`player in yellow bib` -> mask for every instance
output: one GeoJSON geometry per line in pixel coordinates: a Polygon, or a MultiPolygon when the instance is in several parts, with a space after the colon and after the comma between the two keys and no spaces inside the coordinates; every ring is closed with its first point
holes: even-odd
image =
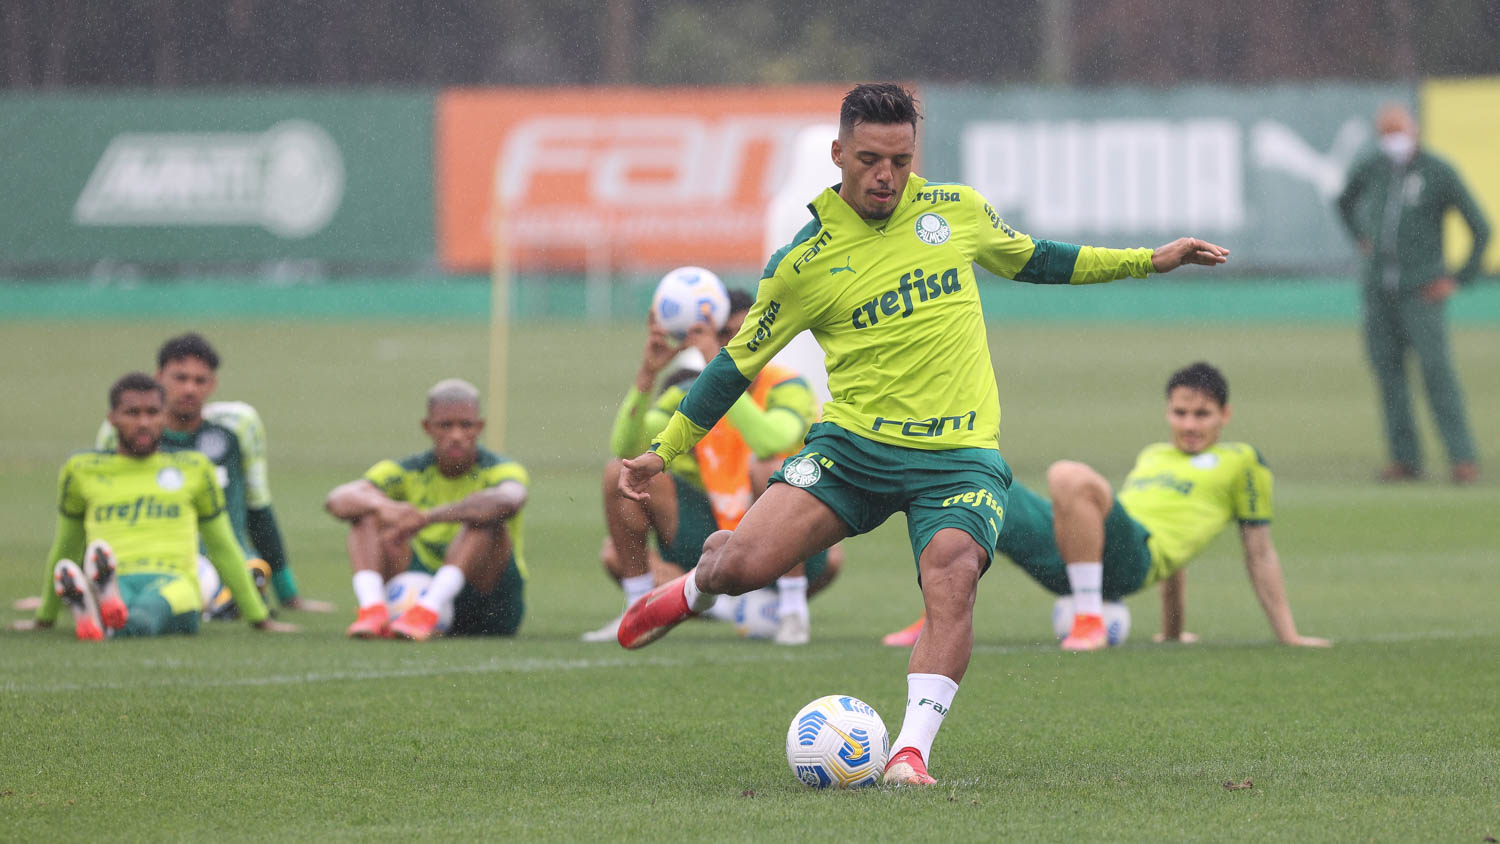
{"type": "Polygon", "coordinates": [[[361,478],[339,486],[329,494],[324,505],[331,515],[350,524],[348,547],[359,610],[347,633],[352,638],[396,637],[422,641],[437,635],[515,635],[524,614],[524,582],[527,575],[523,552],[524,505],[528,497],[529,475],[519,463],[479,447],[478,439],[483,430],[478,389],[457,378],[440,381],[427,394],[427,412],[421,423],[434,448],[404,460],[380,460],[361,478]],[[431,574],[431,582],[416,603],[392,621],[389,616],[385,583],[407,569],[431,574]],[[444,632],[440,619],[451,605],[453,623],[444,632]]]}
{"type": "Polygon", "coordinates": [[[101,639],[106,628],[123,636],[197,632],[202,606],[196,571],[199,540],[252,627],[286,632],[297,627],[272,621],[252,582],[225,510],[225,499],[209,459],[195,451],[163,452],[159,448],[166,420],[162,387],[148,375],[132,372],[111,386],[109,422],[115,429],[118,446],[114,452],[88,452],[71,456],[59,474],[57,531],[47,562],[50,584],[32,626],[51,627],[63,602],[73,611],[78,639],[101,639]],[[84,569],[73,561],[85,559],[84,569]]]}
{"type": "MultiPolygon", "coordinates": [[[[1227,381],[1215,367],[1199,361],[1170,375],[1166,388],[1166,417],[1172,441],[1145,447],[1116,495],[1102,474],[1075,460],[1054,463],[1046,476],[1051,502],[1019,484],[1012,485],[1007,516],[996,549],[1055,595],[1072,595],[1076,613],[1064,649],[1095,650],[1106,646],[1101,605],[1158,583],[1162,586],[1163,630],[1156,640],[1194,642],[1195,636],[1182,630],[1186,600],[1181,570],[1231,522],[1238,522],[1249,578],[1277,639],[1285,645],[1323,647],[1330,642],[1298,633],[1286,596],[1279,558],[1271,537],[1273,475],[1256,449],[1246,443],[1220,442],[1221,429],[1230,419],[1227,381]]],[[[889,645],[911,645],[921,628],[921,622],[886,638],[889,645]]]]}
{"type": "Polygon", "coordinates": [[[998,450],[999,405],[973,263],[1004,277],[1031,283],[1085,284],[1170,270],[1185,263],[1220,264],[1228,250],[1187,237],[1156,249],[1101,249],[1034,239],[1009,227],[973,187],[932,183],[911,173],[919,114],[911,93],[897,85],[860,85],[845,95],[831,155],[843,181],[812,200],[812,221],[767,264],[755,304],[739,334],[708,365],[650,451],[625,463],[620,491],[629,498],[644,498],[651,479],[705,435],[775,354],[802,330],[809,329],[825,353],[831,397],[800,454],[788,460],[733,533],[715,533],[693,573],[657,588],[630,608],[621,624],[619,640],[627,649],[647,645],[724,593],[737,594],[763,586],[801,560],[849,535],[869,532],[896,511],[904,511],[929,623],[909,660],[907,713],[884,777],[889,784],[933,784],[926,768],[930,747],[968,665],[972,644],[972,610],[978,581],[1000,532],[1011,475],[998,450]]]}
{"type": "MultiPolygon", "coordinates": [[[[614,458],[605,467],[603,479],[605,517],[609,533],[602,557],[607,571],[621,584],[627,607],[654,587],[696,566],[704,542],[715,530],[735,528],[783,458],[798,449],[817,416],[818,399],[798,372],[774,364],[763,369],[753,385],[693,450],[652,481],[652,498],[646,502],[632,501],[616,494],[623,459],[639,454],[666,425],[699,372],[691,367],[668,372],[654,401],[650,395],[658,376],[684,348],[698,352],[700,361],[713,355],[737,333],[754,300],[747,292],[728,289],[729,311],[722,329],[703,321],[689,332],[681,348],[674,346],[663,329],[651,322],[640,369],[617,414],[610,440],[614,458]],[[651,555],[647,536],[654,533],[660,552],[651,555]]],[[[768,635],[780,645],[804,645],[810,640],[810,615],[806,598],[830,584],[842,565],[842,550],[836,546],[815,555],[777,579],[775,589],[735,598],[724,596],[710,612],[711,616],[735,621],[747,635],[768,635]]],[[[588,642],[617,642],[620,616],[581,637],[588,642]]]]}

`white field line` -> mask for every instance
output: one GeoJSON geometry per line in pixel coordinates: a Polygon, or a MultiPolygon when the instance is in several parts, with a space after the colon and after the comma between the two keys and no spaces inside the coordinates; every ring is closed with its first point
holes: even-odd
{"type": "MultiPolygon", "coordinates": [[[[789,663],[845,658],[848,651],[812,648],[793,651],[768,645],[746,645],[766,648],[755,653],[707,659],[702,656],[656,657],[617,657],[588,659],[557,659],[539,658],[493,659],[474,664],[296,672],[226,678],[203,677],[190,674],[173,677],[150,677],[132,681],[74,682],[52,684],[0,683],[0,694],[24,694],[146,688],[209,688],[302,685],[316,683],[363,682],[448,675],[506,674],[700,666],[706,670],[716,666],[764,663],[789,663]]],[[[1457,631],[1410,631],[1334,639],[1335,646],[1359,644],[1386,644],[1419,641],[1495,638],[1495,632],[1457,631]]],[[[976,645],[973,653],[985,655],[1056,652],[1056,645],[1047,642],[1018,645],[976,645]]],[[[1270,638],[1237,640],[1222,640],[1190,646],[1194,648],[1236,648],[1271,646],[1270,638]]]]}

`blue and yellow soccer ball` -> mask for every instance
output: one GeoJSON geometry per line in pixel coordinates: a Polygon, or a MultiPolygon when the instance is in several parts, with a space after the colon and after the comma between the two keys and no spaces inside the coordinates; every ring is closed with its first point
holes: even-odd
{"type": "Polygon", "coordinates": [[[681,341],[696,322],[707,322],[717,331],[725,326],[729,313],[729,303],[727,291],[719,277],[711,271],[700,267],[686,266],[669,271],[659,282],[652,298],[652,310],[656,323],[674,339],[681,341]]]}
{"type": "MultiPolygon", "coordinates": [[[[1112,647],[1123,645],[1128,638],[1131,627],[1131,616],[1128,607],[1122,602],[1105,601],[1102,605],[1104,622],[1106,627],[1108,644],[1112,647]]],[[[1074,616],[1074,605],[1072,596],[1066,595],[1056,599],[1053,610],[1052,619],[1054,633],[1059,641],[1067,637],[1070,633],[1074,616]]]]}
{"type": "Polygon", "coordinates": [[[876,784],[880,781],[889,753],[890,738],[883,722],[874,709],[859,699],[845,695],[829,695],[813,701],[798,712],[791,722],[786,741],[787,759],[794,775],[801,782],[813,788],[852,788],[876,784]]]}
{"type": "MultiPolygon", "coordinates": [[[[409,570],[395,576],[385,583],[388,611],[392,619],[397,618],[416,603],[431,583],[433,577],[426,572],[409,570]]],[[[439,620],[436,629],[440,632],[445,632],[451,627],[453,616],[453,605],[449,602],[438,612],[439,620]]]]}

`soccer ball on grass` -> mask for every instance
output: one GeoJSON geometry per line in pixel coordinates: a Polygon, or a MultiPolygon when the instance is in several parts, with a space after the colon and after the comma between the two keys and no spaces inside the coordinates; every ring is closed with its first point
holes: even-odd
{"type": "Polygon", "coordinates": [[[687,265],[670,271],[660,280],[653,295],[651,308],[656,323],[674,339],[681,341],[697,322],[706,321],[716,330],[722,329],[729,316],[729,301],[726,289],[717,275],[707,269],[687,265]]]}
{"type": "Polygon", "coordinates": [[[873,708],[856,698],[845,695],[830,695],[812,701],[794,716],[788,731],[786,745],[788,762],[794,775],[803,783],[814,788],[851,788],[875,784],[880,781],[889,753],[890,740],[883,721],[873,708]]]}
{"type": "MultiPolygon", "coordinates": [[[[412,570],[400,573],[385,583],[388,610],[391,618],[397,618],[416,603],[432,582],[432,576],[425,572],[412,570]]],[[[445,632],[450,628],[453,617],[453,604],[447,603],[439,613],[439,619],[436,629],[441,632],[445,632]]]]}

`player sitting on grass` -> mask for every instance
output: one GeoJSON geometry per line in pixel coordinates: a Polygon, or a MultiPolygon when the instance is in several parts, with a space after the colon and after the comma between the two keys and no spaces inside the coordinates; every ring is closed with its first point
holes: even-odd
{"type": "Polygon", "coordinates": [[[427,411],[421,426],[433,442],[433,449],[402,460],[382,460],[357,480],[339,486],[328,495],[325,505],[331,515],[351,524],[347,546],[354,572],[353,585],[360,610],[347,635],[357,638],[397,637],[424,641],[438,633],[438,619],[445,605],[453,604],[452,635],[514,635],[524,614],[523,515],[530,480],[525,469],[518,463],[477,446],[483,428],[477,388],[458,378],[437,383],[427,394],[427,411]],[[431,584],[415,605],[393,621],[389,619],[384,582],[409,569],[432,573],[431,584]]]}
{"type": "MultiPolygon", "coordinates": [[[[227,513],[237,541],[252,567],[269,571],[269,580],[282,606],[293,609],[331,613],[331,603],[300,597],[272,505],[264,425],[254,407],[242,402],[206,402],[216,388],[220,357],[214,348],[198,333],[186,333],[166,340],[158,351],[156,379],[165,390],[166,426],[161,445],[163,451],[196,450],[212,460],[225,496],[227,513]]],[[[200,562],[200,579],[207,593],[205,603],[215,617],[234,617],[236,610],[228,593],[216,585],[218,579],[212,567],[200,562]]],[[[116,443],[115,426],[105,421],[96,439],[96,448],[114,450],[116,443]]]]}
{"type": "MultiPolygon", "coordinates": [[[[1170,375],[1166,389],[1166,415],[1172,442],[1150,445],[1141,452],[1117,497],[1105,477],[1081,462],[1054,462],[1047,474],[1051,502],[1015,482],[996,549],[1053,594],[1073,596],[1076,613],[1070,633],[1061,646],[1066,650],[1096,650],[1107,646],[1100,601],[1115,601],[1155,583],[1162,583],[1163,629],[1156,641],[1196,641],[1195,636],[1182,630],[1186,604],[1182,570],[1232,519],[1238,521],[1249,577],[1278,641],[1287,645],[1325,647],[1329,641],[1298,634],[1287,599],[1279,559],[1271,537],[1272,475],[1256,450],[1247,444],[1218,442],[1222,428],[1230,419],[1227,381],[1215,367],[1199,361],[1170,375]]],[[[888,646],[912,646],[922,629],[923,620],[884,638],[888,646]]]]}
{"type": "MultiPolygon", "coordinates": [[[[817,398],[796,371],[769,365],[707,436],[673,464],[671,471],[653,478],[649,502],[634,501],[617,494],[622,459],[640,454],[666,425],[697,375],[696,369],[669,372],[655,401],[650,397],[658,375],[680,351],[653,319],[648,318],[648,337],[637,376],[618,413],[611,436],[612,459],[603,474],[604,510],[610,535],[600,556],[607,570],[622,586],[627,607],[659,584],[680,576],[696,565],[706,538],[717,529],[732,530],[788,453],[796,450],[817,415],[817,398]],[[647,532],[655,534],[661,555],[650,554],[647,532]]],[[[810,640],[808,596],[830,583],[842,564],[842,549],[835,546],[810,558],[776,580],[778,618],[774,641],[798,646],[810,640]]],[[[702,321],[690,331],[683,345],[697,348],[705,360],[714,356],[739,330],[754,299],[742,290],[729,290],[729,317],[719,330],[702,321]]],[[[616,642],[620,616],[581,637],[586,642],[616,642]]],[[[720,604],[730,608],[739,601],[724,595],[720,604]]]]}
{"type": "Polygon", "coordinates": [[[47,562],[50,585],[33,621],[18,626],[41,629],[53,625],[61,602],[70,606],[78,639],[99,640],[107,629],[123,636],[197,632],[202,606],[195,565],[199,539],[253,628],[282,632],[295,631],[295,626],[272,621],[252,582],[225,510],[225,499],[209,460],[196,451],[163,452],[159,450],[165,419],[163,389],[145,373],[133,373],[120,378],[109,390],[109,421],[116,432],[117,449],[76,454],[65,463],[59,476],[57,529],[47,562]]]}

